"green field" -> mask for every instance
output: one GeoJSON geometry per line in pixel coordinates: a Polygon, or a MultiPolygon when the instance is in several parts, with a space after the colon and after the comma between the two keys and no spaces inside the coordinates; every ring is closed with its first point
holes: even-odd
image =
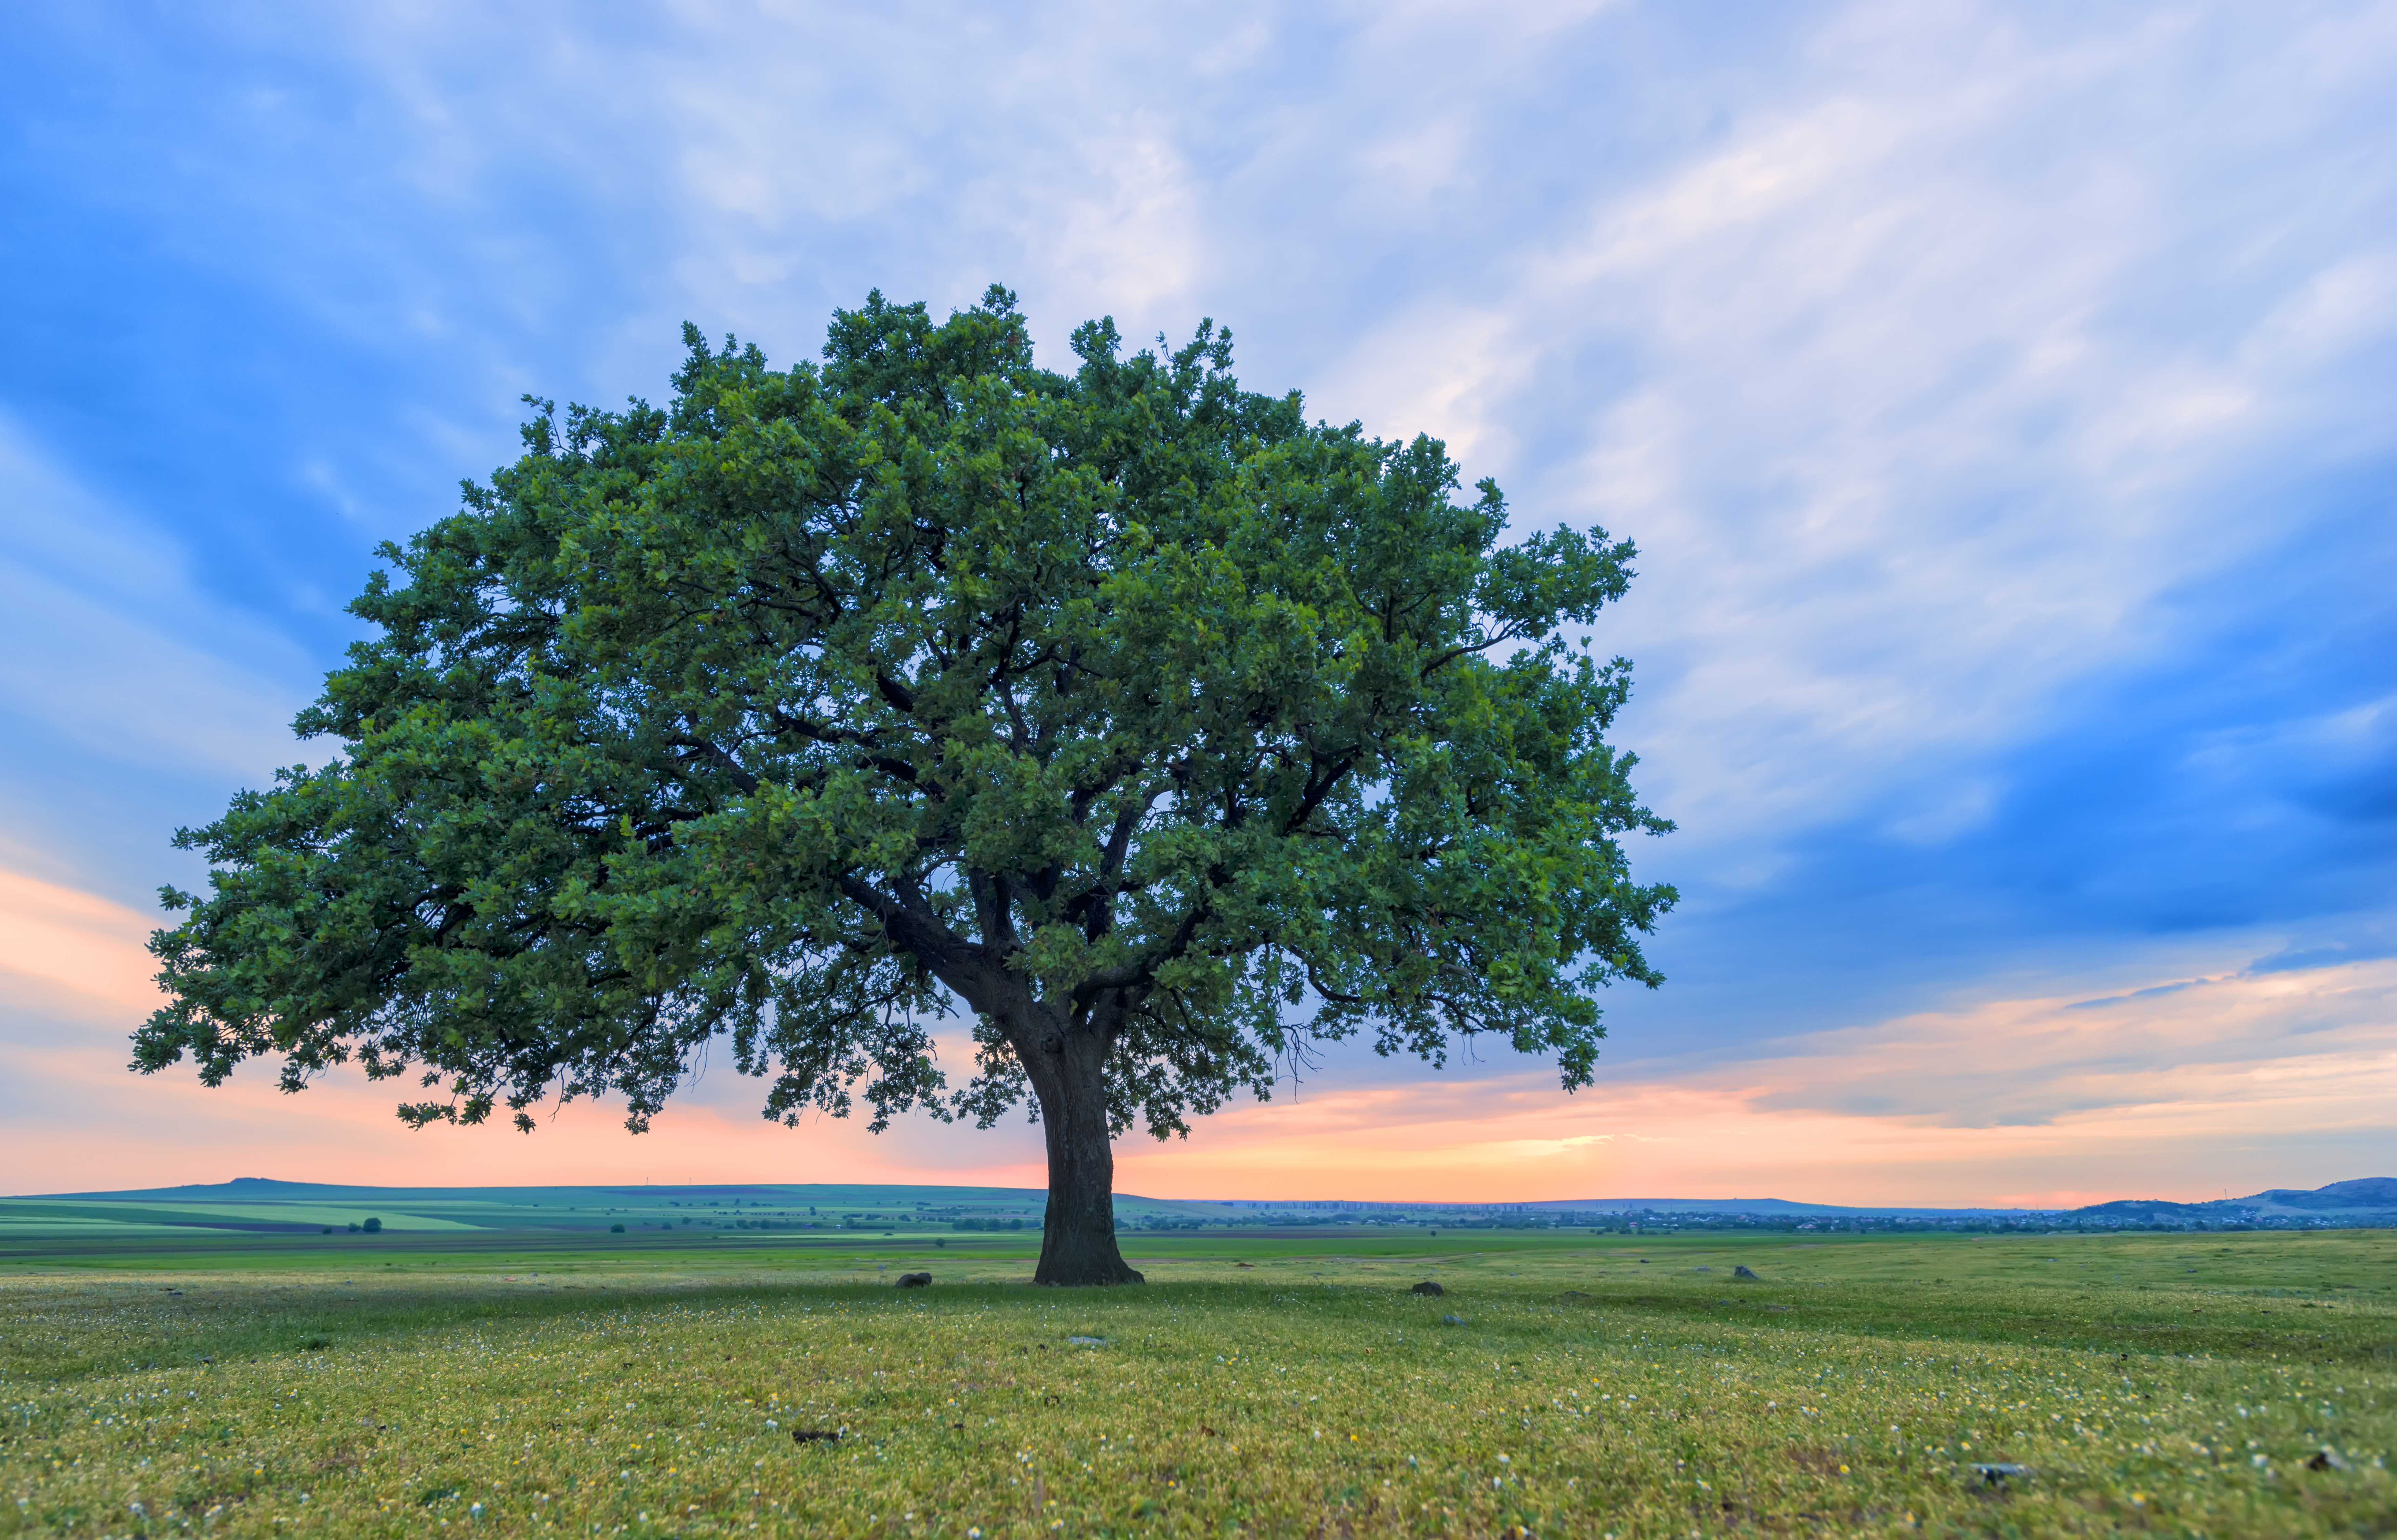
{"type": "MultiPolygon", "coordinates": [[[[692,1186],[444,1188],[345,1187],[246,1179],[229,1183],[126,1193],[0,1199],[0,1267],[13,1262],[157,1255],[162,1237],[190,1254],[221,1251],[250,1260],[278,1247],[310,1253],[340,1248],[369,1219],[385,1234],[444,1232],[443,1242],[506,1248],[562,1242],[575,1246],[610,1232],[649,1237],[809,1235],[1038,1226],[1045,1190],[976,1187],[743,1185],[692,1186]]],[[[1150,1214],[1182,1211],[1221,1212],[1221,1205],[1165,1203],[1128,1197],[1118,1203],[1120,1220],[1134,1228],[1150,1214]]]]}
{"type": "Polygon", "coordinates": [[[2397,1532],[2397,1235],[2388,1231],[1977,1238],[1322,1232],[1138,1236],[1126,1248],[1152,1286],[1100,1294],[1029,1289],[1030,1236],[573,1235],[499,1251],[453,1230],[355,1238],[309,1252],[293,1238],[180,1238],[140,1257],[58,1229],[47,1252],[0,1265],[0,1534],[751,1534],[998,1535],[1956,1533],[2332,1534],[2397,1532]],[[915,1265],[936,1274],[928,1291],[890,1286],[915,1265]]]}

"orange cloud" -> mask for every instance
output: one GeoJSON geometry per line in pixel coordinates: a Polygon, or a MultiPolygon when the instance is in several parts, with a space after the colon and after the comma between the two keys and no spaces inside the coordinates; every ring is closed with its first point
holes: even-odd
{"type": "Polygon", "coordinates": [[[175,1070],[143,1078],[127,1072],[128,1034],[161,1000],[144,944],[156,920],[107,899],[0,868],[0,1169],[6,1192],[59,1191],[212,1181],[244,1174],[340,1183],[444,1185],[747,1181],[797,1182],[990,1182],[1016,1185],[1044,1185],[1037,1130],[988,1135],[927,1124],[877,1138],[859,1122],[820,1119],[792,1131],[755,1117],[763,1091],[716,1074],[637,1139],[623,1132],[621,1111],[587,1103],[556,1111],[533,1136],[502,1128],[406,1130],[393,1111],[411,1086],[338,1072],[296,1096],[279,1092],[262,1065],[213,1091],[175,1070]]]}
{"type": "Polygon", "coordinates": [[[2107,1001],[2010,1000],[1774,1043],[1736,1065],[1638,1071],[1566,1098],[1541,1074],[1338,1091],[1225,1113],[1172,1154],[1124,1153],[1124,1185],[1158,1194],[1515,1200],[1598,1197],[1764,1198],[1911,1206],[2069,1206],[2128,1195],[2196,1199],[2374,1173],[2388,1163],[2397,1104],[2397,959],[2297,971],[2187,980],[2107,1001]]]}
{"type": "Polygon", "coordinates": [[[148,1013],[160,1000],[153,978],[155,969],[142,946],[156,922],[124,906],[86,892],[0,868],[0,986],[8,986],[11,998],[29,994],[77,1001],[86,1011],[148,1013]]]}

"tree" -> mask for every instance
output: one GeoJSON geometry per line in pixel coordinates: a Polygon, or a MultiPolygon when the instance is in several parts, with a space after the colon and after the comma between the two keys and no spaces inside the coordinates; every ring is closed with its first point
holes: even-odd
{"type": "Polygon", "coordinates": [[[386,559],[351,611],[374,625],[296,726],[345,746],[320,768],[293,767],[176,842],[212,862],[208,896],[162,892],[182,921],[152,940],[170,1000],[135,1036],[135,1067],[150,1073],[189,1057],[210,1085],[248,1057],[279,1054],[287,1091],[345,1061],[435,1090],[402,1118],[480,1124],[503,1103],[525,1131],[542,1101],[621,1093],[638,1132],[718,1036],[744,1073],[769,1078],[768,1118],[870,1105],[877,1132],[908,1107],[988,1125],[1027,1098],[1047,1140],[1051,1194],[1038,1279],[1052,1283],[1136,1282],[1114,1239],[1111,1141],[1139,1122],[1162,1139],[1245,1087],[1267,1096],[1281,1058],[1363,1030],[1378,1049],[1442,1064],[1453,1041],[1488,1035],[1557,1061],[1568,1091],[1590,1080],[1608,981],[1659,982],[1637,944],[1675,895],[1633,882],[1618,836],[1669,827],[1638,804],[1607,730],[1629,676],[1559,635],[1626,591],[1632,546],[1561,529],[1501,545],[1506,508],[1489,481],[1467,502],[1439,442],[1381,443],[1236,385],[1228,334],[1207,324],[1179,351],[1125,353],[1111,321],[1079,328],[1072,375],[1038,369],[1012,296],[999,288],[944,323],[876,295],[834,317],[823,364],[772,371],[754,346],[714,349],[691,328],[671,406],[605,412],[534,401],[521,458],[386,559]],[[962,1087],[944,1078],[928,1026],[955,1003],[971,1012],[977,1063],[962,1087]]]}

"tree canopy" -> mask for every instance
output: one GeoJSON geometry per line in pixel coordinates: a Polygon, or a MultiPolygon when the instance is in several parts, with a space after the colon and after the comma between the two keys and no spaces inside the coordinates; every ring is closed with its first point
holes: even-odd
{"type": "Polygon", "coordinates": [[[1627,693],[1630,666],[1568,643],[1630,580],[1631,545],[1564,528],[1511,541],[1494,484],[1466,495],[1442,446],[1306,422],[1301,399],[1239,390],[1226,332],[1204,324],[1185,347],[1127,353],[1111,321],[1078,328],[1071,374],[1038,368],[1012,296],[998,288],[944,322],[878,295],[834,316],[823,362],[773,370],[754,345],[714,348],[692,328],[670,405],[602,411],[534,401],[522,456],[386,559],[351,610],[373,626],[296,726],[343,746],[176,838],[213,864],[207,895],[163,891],[181,922],[152,940],[170,999],[134,1037],[137,1069],[190,1061],[211,1085],[249,1057],[276,1056],[288,1090],[339,1063],[421,1082],[407,1120],[480,1123],[503,1107],[529,1132],[543,1101],[621,1094],[637,1132],[720,1037],[777,1119],[867,1105],[877,1131],[908,1107],[988,1125],[1028,1098],[1047,1134],[1052,1176],[1044,1281],[1132,1280],[1113,1240],[1110,1140],[1140,1124],[1163,1138],[1243,1088],[1268,1095],[1279,1060],[1314,1041],[1368,1033],[1375,1049],[1440,1063],[1459,1039],[1489,1037],[1555,1062],[1569,1091],[1591,1079],[1608,982],[1659,983],[1638,944],[1675,895],[1634,881],[1619,837],[1669,827],[1641,806],[1605,732],[1627,693]],[[976,1063],[955,1078],[937,1062],[931,1026],[955,1005],[971,1016],[976,1063]]]}

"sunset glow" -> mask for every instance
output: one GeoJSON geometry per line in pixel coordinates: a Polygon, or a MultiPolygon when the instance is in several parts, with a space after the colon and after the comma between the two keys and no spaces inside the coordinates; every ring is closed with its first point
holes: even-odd
{"type": "MultiPolygon", "coordinates": [[[[1492,1201],[1601,1198],[1791,1198],[1855,1205],[2064,1207],[2123,1197],[2212,1198],[2240,1184],[2262,1149],[2303,1185],[2377,1155],[2396,1086],[2397,958],[2349,965],[2167,982],[2098,1000],[2011,1000],[1771,1041],[1742,1064],[1602,1077],[1597,1088],[1568,1096],[1543,1071],[1427,1073],[1400,1085],[1298,1085],[1206,1119],[1186,1142],[1128,1138],[1118,1148],[1119,1188],[1151,1197],[1492,1201]]],[[[879,1138],[856,1122],[816,1119],[796,1130],[757,1120],[761,1087],[721,1074],[636,1139],[604,1105],[556,1109],[530,1137],[500,1128],[404,1130],[391,1112],[405,1088],[343,1071],[292,1097],[254,1071],[214,1091],[169,1077],[136,1081],[119,1068],[126,1021],[154,1002],[143,917],[100,898],[0,873],[0,1000],[68,1024],[57,1040],[16,1055],[18,1083],[46,1086],[46,1102],[12,1109],[5,1153],[24,1191],[144,1185],[202,1158],[192,1181],[265,1173],[291,1180],[373,1184],[404,1168],[420,1184],[883,1181],[1038,1186],[1046,1182],[1037,1130],[1016,1122],[984,1133],[916,1116],[879,1138]],[[100,1151],[84,1132],[95,1108],[114,1130],[100,1151]]],[[[952,1035],[944,1044],[948,1064],[969,1062],[970,1044],[952,1035]]]]}

